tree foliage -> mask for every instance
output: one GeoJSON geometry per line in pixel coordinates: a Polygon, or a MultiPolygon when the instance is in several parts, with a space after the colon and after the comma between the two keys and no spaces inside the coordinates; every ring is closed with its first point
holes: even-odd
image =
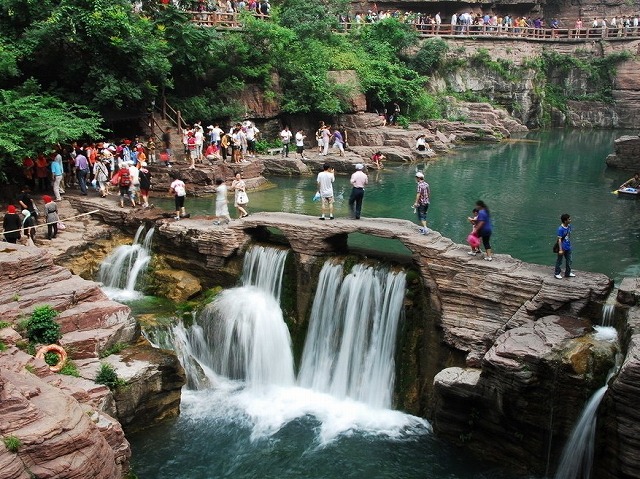
{"type": "Polygon", "coordinates": [[[12,157],[16,163],[24,157],[51,150],[55,145],[79,138],[94,137],[100,134],[102,120],[99,114],[81,105],[69,104],[50,94],[40,92],[40,88],[34,80],[30,80],[20,87],[12,90],[0,90],[0,168],[4,159],[12,157]]]}
{"type": "Polygon", "coordinates": [[[193,24],[187,15],[172,5],[164,6],[153,0],[143,0],[143,13],[135,13],[129,0],[0,0],[0,164],[10,158],[17,164],[24,156],[47,150],[56,143],[100,134],[100,115],[123,110],[144,116],[152,101],[166,95],[188,120],[238,118],[245,111],[239,100],[242,90],[256,84],[287,113],[320,113],[330,115],[345,112],[354,88],[362,90],[370,101],[385,104],[394,100],[403,105],[403,111],[429,116],[437,114],[437,103],[423,91],[424,76],[436,68],[444,50],[442,43],[428,42],[415,54],[410,53],[417,42],[416,35],[410,26],[393,19],[362,25],[345,34],[338,28],[338,14],[349,10],[348,0],[324,0],[309,3],[296,0],[273,1],[272,18],[266,20],[243,15],[243,30],[223,32],[193,24]],[[335,70],[354,70],[359,84],[337,84],[335,70]]]}

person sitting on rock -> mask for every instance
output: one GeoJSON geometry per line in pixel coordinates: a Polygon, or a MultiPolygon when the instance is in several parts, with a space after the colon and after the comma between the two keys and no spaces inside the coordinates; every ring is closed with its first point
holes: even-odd
{"type": "Polygon", "coordinates": [[[425,152],[429,149],[430,149],[428,142],[426,141],[426,137],[423,133],[416,138],[416,149],[421,152],[425,152]]]}

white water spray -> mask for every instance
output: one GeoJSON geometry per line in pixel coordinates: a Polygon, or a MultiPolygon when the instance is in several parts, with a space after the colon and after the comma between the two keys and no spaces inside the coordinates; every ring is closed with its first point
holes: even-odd
{"type": "Polygon", "coordinates": [[[255,286],[272,295],[279,304],[280,298],[283,272],[288,250],[264,247],[265,246],[254,246],[245,254],[242,277],[242,284],[245,286],[255,286]]]}
{"type": "Polygon", "coordinates": [[[105,293],[112,299],[123,300],[130,300],[141,296],[141,292],[135,291],[140,274],[145,270],[151,258],[151,245],[154,229],[150,229],[145,235],[141,243],[140,239],[145,228],[142,224],[137,231],[132,244],[119,246],[102,262],[98,275],[98,281],[103,284],[105,293]]]}
{"type": "Polygon", "coordinates": [[[342,266],[326,263],[321,273],[318,287],[312,310],[308,335],[305,345],[299,376],[299,385],[342,398],[350,398],[378,408],[390,408],[394,383],[394,358],[397,328],[402,308],[406,280],[404,272],[393,273],[363,265],[356,265],[350,274],[342,280],[342,266]]]}

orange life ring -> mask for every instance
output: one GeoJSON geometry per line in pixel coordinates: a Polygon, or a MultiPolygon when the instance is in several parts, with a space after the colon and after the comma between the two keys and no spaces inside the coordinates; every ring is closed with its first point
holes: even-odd
{"type": "Polygon", "coordinates": [[[44,360],[45,353],[52,352],[58,355],[59,359],[57,363],[53,366],[49,366],[50,370],[54,372],[59,372],[63,367],[67,360],[67,354],[65,350],[60,346],[55,344],[49,344],[51,345],[44,346],[39,349],[35,357],[44,360]]]}

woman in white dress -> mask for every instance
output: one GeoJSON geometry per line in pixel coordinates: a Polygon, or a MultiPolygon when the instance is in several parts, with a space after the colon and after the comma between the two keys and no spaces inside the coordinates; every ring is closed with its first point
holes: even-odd
{"type": "Polygon", "coordinates": [[[239,219],[248,216],[248,213],[244,207],[248,202],[248,197],[246,193],[246,185],[244,181],[241,176],[241,173],[236,173],[235,178],[232,183],[231,188],[235,193],[234,204],[237,210],[239,219]]]}

